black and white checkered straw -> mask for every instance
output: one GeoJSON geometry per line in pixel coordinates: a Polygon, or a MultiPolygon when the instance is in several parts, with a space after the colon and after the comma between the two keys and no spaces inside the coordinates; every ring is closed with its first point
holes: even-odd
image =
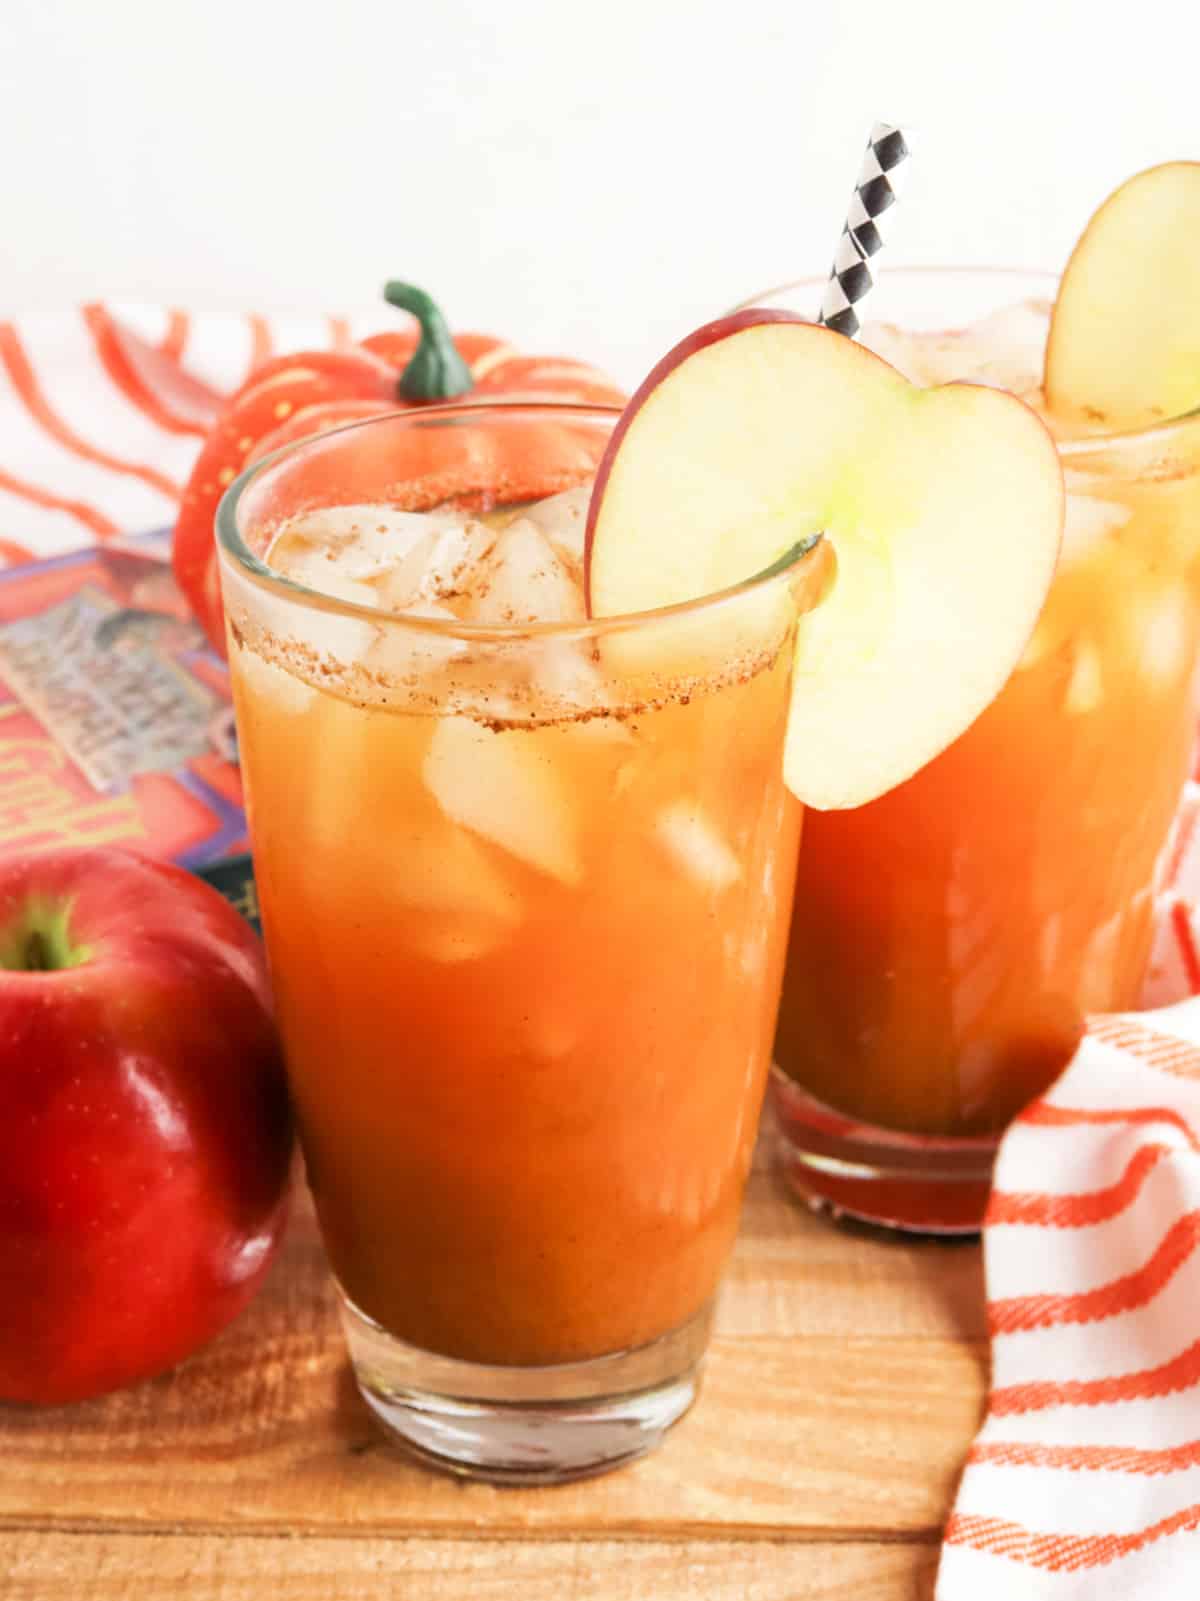
{"type": "Polygon", "coordinates": [[[879,122],[871,129],[861,170],[857,180],[817,320],[853,339],[862,325],[854,307],[869,293],[874,281],[870,261],[884,246],[885,215],[895,202],[911,151],[901,129],[879,122]]]}

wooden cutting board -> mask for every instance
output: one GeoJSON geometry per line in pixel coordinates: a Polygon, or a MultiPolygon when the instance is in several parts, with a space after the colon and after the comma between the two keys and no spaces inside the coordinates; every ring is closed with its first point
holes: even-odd
{"type": "Polygon", "coordinates": [[[716,1601],[926,1601],[932,1592],[939,1536],[985,1398],[986,1348],[980,1254],[976,1245],[904,1241],[815,1219],[788,1201],[769,1171],[763,1136],[699,1402],[659,1452],[611,1476],[550,1490],[515,1490],[460,1484],[408,1464],[383,1441],[358,1400],[347,1369],[322,1252],[306,1197],[298,1205],[287,1247],[259,1299],[234,1327],[172,1375],[93,1404],[45,1412],[0,1407],[0,1596],[5,1601],[260,1601],[329,1601],[399,1595],[427,1601],[673,1601],[682,1597],[716,1601]]]}

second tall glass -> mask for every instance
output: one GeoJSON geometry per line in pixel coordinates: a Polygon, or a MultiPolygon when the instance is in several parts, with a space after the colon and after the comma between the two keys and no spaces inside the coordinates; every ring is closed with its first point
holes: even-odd
{"type": "MultiPolygon", "coordinates": [[[[964,735],[907,783],[863,808],[806,817],[778,1038],[774,1098],[781,1123],[784,1172],[800,1194],[874,1221],[935,1232],[971,1232],[981,1225],[999,1131],[1066,1066],[1089,1012],[1135,1008],[1150,952],[1155,898],[1167,863],[1172,825],[1195,745],[1200,618],[1200,414],[1142,432],[1059,439],[1067,492],[1066,534],[1055,580],[1034,635],[1007,686],[964,735]]],[[[1015,303],[1052,298],[1056,280],[1044,274],[935,269],[885,272],[871,299],[871,313],[910,332],[963,328],[1015,303]]],[[[813,313],[821,285],[794,285],[753,301],[813,313]]],[[[1009,371],[1041,352],[1006,352],[1009,371]]],[[[963,504],[962,538],[972,538],[972,508],[963,504]]]]}

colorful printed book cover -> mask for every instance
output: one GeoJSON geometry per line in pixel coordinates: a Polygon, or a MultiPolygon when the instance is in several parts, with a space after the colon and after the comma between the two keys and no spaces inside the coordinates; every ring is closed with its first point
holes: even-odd
{"type": "Polygon", "coordinates": [[[0,847],[34,851],[67,844],[120,843],[176,862],[216,880],[235,903],[253,894],[227,669],[208,646],[172,582],[168,531],[89,548],[0,572],[0,847]]]}

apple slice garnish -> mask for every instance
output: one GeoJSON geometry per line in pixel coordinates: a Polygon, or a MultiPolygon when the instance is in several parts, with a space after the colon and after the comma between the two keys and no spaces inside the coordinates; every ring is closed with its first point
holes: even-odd
{"type": "Polygon", "coordinates": [[[1073,251],[1062,278],[1052,317],[1046,352],[1045,390],[1048,407],[1057,417],[1076,417],[1114,429],[1145,427],[1200,407],[1200,162],[1174,162],[1143,171],[1119,187],[1095,213],[1073,251]]]}
{"type": "Polygon", "coordinates": [[[589,513],[585,557],[589,613],[599,617],[652,609],[712,594],[766,571],[819,531],[832,545],[837,570],[825,598],[800,624],[785,759],[786,783],[804,803],[825,809],[862,805],[906,779],[954,740],[999,692],[1030,636],[1053,575],[1063,520],[1063,478],[1051,435],[1031,410],[1008,393],[963,383],[922,390],[845,336],[782,312],[750,310],[713,322],[685,339],[656,366],[627,407],[602,460],[589,513]]]}

